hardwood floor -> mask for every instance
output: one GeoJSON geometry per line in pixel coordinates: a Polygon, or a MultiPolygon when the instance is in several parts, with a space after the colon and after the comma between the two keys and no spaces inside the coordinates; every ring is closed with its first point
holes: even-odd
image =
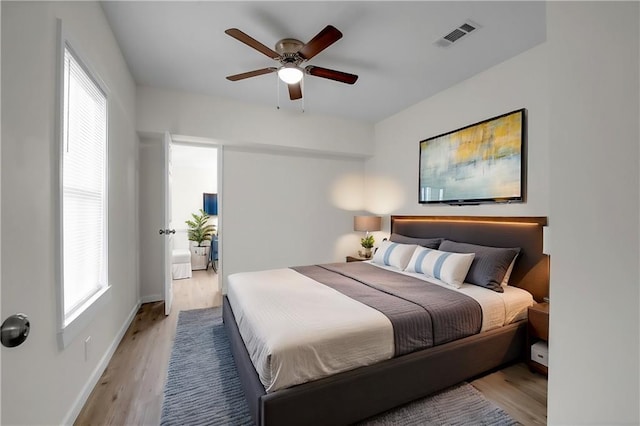
{"type": "Polygon", "coordinates": [[[170,355],[179,311],[222,305],[222,298],[217,289],[217,276],[211,269],[207,271],[194,271],[192,279],[175,280],[173,284],[174,294],[172,309],[169,316],[164,316],[164,302],[147,303],[142,305],[114,354],[107,368],[85,404],[74,425],[157,425],[160,421],[164,385],[168,362],[170,355]]]}
{"type": "Polygon", "coordinates": [[[471,384],[481,391],[486,398],[494,403],[510,414],[514,419],[524,425],[547,425],[547,378],[539,374],[531,372],[525,362],[520,362],[493,373],[472,381],[471,384]]]}
{"type": "MultiPolygon", "coordinates": [[[[174,281],[174,295],[172,311],[168,317],[164,317],[164,306],[162,302],[143,304],[102,376],[77,419],[74,425],[157,425],[160,421],[164,383],[179,311],[222,305],[215,281],[210,280],[218,278],[209,271],[195,271],[192,279],[174,281]]],[[[547,380],[542,376],[530,372],[524,363],[518,363],[470,382],[485,395],[485,397],[504,409],[516,420],[525,425],[546,425],[546,406],[547,380]]]]}

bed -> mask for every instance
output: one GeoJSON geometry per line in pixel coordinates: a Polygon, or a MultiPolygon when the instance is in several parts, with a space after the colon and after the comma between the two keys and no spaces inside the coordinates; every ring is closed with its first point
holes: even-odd
{"type": "MultiPolygon", "coordinates": [[[[453,341],[445,337],[439,345],[399,353],[397,348],[389,347],[389,333],[394,333],[378,317],[370,313],[369,321],[377,328],[374,334],[361,339],[363,351],[355,353],[357,358],[371,352],[366,345],[380,346],[383,355],[356,368],[352,367],[318,379],[301,378],[299,383],[283,381],[265,382],[265,375],[260,365],[256,364],[256,347],[248,341],[246,345],[235,315],[239,315],[241,325],[245,315],[236,302],[224,296],[223,318],[231,343],[234,358],[252,416],[257,425],[319,424],[350,424],[481,374],[518,359],[523,355],[526,325],[521,316],[501,327],[486,327],[483,322],[481,332],[456,337],[453,341]]],[[[546,225],[546,218],[534,217],[467,217],[391,216],[391,234],[410,238],[442,238],[448,240],[494,247],[519,247],[520,252],[514,263],[508,287],[524,289],[538,302],[548,294],[548,258],[542,252],[542,227],[546,225]]],[[[271,271],[273,282],[286,281],[301,271],[271,271]]],[[[354,305],[342,299],[327,299],[327,304],[345,305],[343,312],[354,309],[354,305]]],[[[303,279],[315,281],[319,277],[312,274],[325,273],[325,269],[311,268],[303,279]]],[[[331,291],[323,290],[323,284],[317,284],[318,293],[313,296],[319,300],[331,291]]],[[[259,273],[241,275],[247,280],[266,279],[259,273]]],[[[284,299],[289,289],[283,286],[282,293],[274,300],[284,299]]],[[[328,267],[345,273],[339,263],[328,267]]],[[[363,264],[356,267],[366,271],[373,266],[363,264]]],[[[331,314],[341,322],[339,310],[331,314]]],[[[287,299],[280,308],[286,309],[287,299]]]]}

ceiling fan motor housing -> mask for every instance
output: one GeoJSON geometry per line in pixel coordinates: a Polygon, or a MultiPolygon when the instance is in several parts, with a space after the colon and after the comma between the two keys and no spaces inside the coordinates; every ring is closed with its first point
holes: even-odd
{"type": "Polygon", "coordinates": [[[293,64],[297,67],[302,61],[303,63],[303,58],[298,54],[299,50],[305,45],[301,41],[294,39],[290,38],[286,38],[279,41],[275,44],[275,48],[276,52],[280,54],[279,60],[282,65],[293,64]]]}
{"type": "Polygon", "coordinates": [[[275,49],[280,55],[289,53],[293,54],[297,54],[300,49],[304,46],[304,43],[296,39],[289,38],[282,39],[275,44],[275,49]]]}

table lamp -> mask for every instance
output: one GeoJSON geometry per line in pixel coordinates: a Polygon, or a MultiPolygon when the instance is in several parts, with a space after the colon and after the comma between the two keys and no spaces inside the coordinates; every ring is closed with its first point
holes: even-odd
{"type": "Polygon", "coordinates": [[[358,253],[361,257],[370,258],[374,242],[373,236],[369,236],[369,232],[377,231],[381,230],[381,216],[354,216],[354,231],[366,232],[365,238],[361,239],[361,244],[364,249],[364,252],[359,251],[358,253]]]}

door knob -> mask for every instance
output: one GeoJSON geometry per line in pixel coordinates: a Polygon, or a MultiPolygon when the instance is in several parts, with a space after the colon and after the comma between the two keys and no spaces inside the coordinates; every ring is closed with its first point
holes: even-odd
{"type": "Polygon", "coordinates": [[[23,314],[16,314],[7,318],[0,327],[0,340],[2,344],[7,347],[16,347],[23,343],[29,335],[30,327],[30,323],[27,316],[23,314]]]}
{"type": "Polygon", "coordinates": [[[160,235],[167,234],[174,234],[176,233],[175,229],[160,229],[159,232],[160,235]]]}

